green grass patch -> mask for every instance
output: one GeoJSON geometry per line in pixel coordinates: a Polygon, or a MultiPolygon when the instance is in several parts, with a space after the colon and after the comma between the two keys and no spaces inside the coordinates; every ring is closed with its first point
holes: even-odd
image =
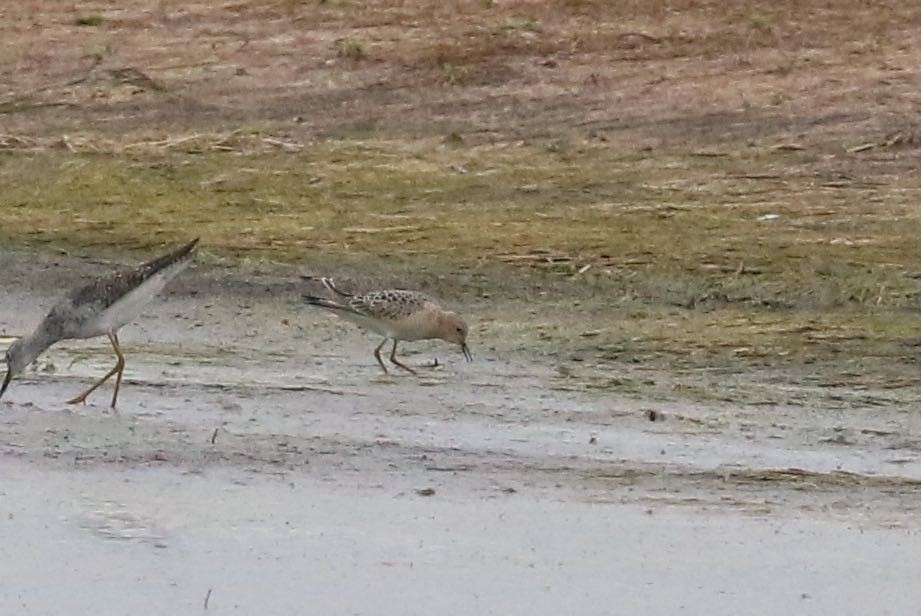
{"type": "Polygon", "coordinates": [[[190,143],[181,152],[90,154],[55,151],[6,153],[0,159],[0,179],[4,183],[5,239],[66,245],[104,245],[146,248],[200,234],[211,251],[281,262],[337,258],[404,261],[423,258],[463,264],[506,263],[563,276],[576,276],[602,289],[614,284],[638,300],[689,308],[726,302],[781,308],[859,305],[886,307],[914,306],[921,288],[914,240],[921,228],[907,191],[884,200],[876,187],[815,191],[812,178],[774,176],[746,177],[744,171],[754,165],[798,165],[797,153],[779,154],[751,149],[726,158],[694,157],[682,152],[647,154],[588,143],[475,145],[392,141],[335,141],[316,144],[300,152],[225,152],[190,143]]]}
{"type": "Polygon", "coordinates": [[[74,21],[74,25],[81,26],[94,27],[101,26],[104,22],[104,18],[99,15],[88,15],[86,16],[77,17],[74,21]]]}

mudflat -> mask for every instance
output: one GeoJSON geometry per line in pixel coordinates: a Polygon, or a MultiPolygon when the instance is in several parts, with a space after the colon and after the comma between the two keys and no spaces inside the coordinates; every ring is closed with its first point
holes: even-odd
{"type": "MultiPolygon", "coordinates": [[[[563,375],[552,362],[516,350],[517,339],[484,335],[471,365],[452,349],[433,343],[407,345],[407,360],[421,369],[421,376],[382,376],[370,352],[377,340],[306,306],[288,288],[289,272],[263,275],[197,267],[121,337],[129,365],[118,412],[110,412],[105,390],[87,407],[62,402],[114,361],[103,341],[56,345],[11,386],[2,404],[0,451],[5,463],[2,507],[3,609],[48,614],[94,609],[113,614],[189,611],[232,612],[326,613],[555,613],[573,607],[599,615],[622,609],[667,614],[676,610],[769,613],[785,608],[813,614],[852,609],[877,613],[881,588],[893,593],[892,614],[915,608],[910,587],[921,475],[908,412],[854,400],[844,409],[722,402],[695,403],[672,397],[615,393],[593,385],[611,376],[602,365],[563,375]],[[275,291],[254,300],[253,286],[275,291]]],[[[13,331],[27,331],[53,300],[59,277],[88,276],[107,265],[59,256],[39,256],[8,252],[2,286],[31,288],[30,293],[5,293],[0,312],[13,331]]],[[[629,377],[664,382],[670,375],[634,367],[629,377]]]]}
{"type": "Polygon", "coordinates": [[[107,390],[85,408],[63,404],[115,361],[103,340],[57,344],[11,386],[0,405],[0,611],[7,613],[256,613],[401,614],[717,613],[912,613],[918,610],[916,533],[921,485],[918,349],[921,345],[916,103],[921,8],[902,2],[863,3],[551,2],[120,2],[117,6],[26,0],[0,10],[0,337],[27,334],[62,290],[120,263],[137,262],[169,245],[202,235],[198,261],[121,337],[128,361],[118,414],[107,411],[107,390]],[[302,273],[332,274],[358,287],[383,284],[431,291],[469,318],[474,364],[437,342],[406,345],[406,358],[422,375],[382,377],[370,352],[378,340],[301,304],[302,273]]]}

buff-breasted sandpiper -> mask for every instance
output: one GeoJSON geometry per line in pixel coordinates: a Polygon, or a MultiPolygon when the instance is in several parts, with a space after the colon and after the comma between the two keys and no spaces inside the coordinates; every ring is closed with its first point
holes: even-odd
{"type": "MultiPolygon", "coordinates": [[[[421,292],[399,289],[387,289],[356,295],[345,292],[336,287],[330,278],[320,278],[323,284],[333,295],[332,299],[309,295],[302,296],[305,302],[328,310],[365,328],[384,336],[384,340],[374,349],[374,356],[384,372],[388,371],[380,355],[381,350],[388,340],[394,341],[389,358],[393,364],[415,375],[415,370],[401,363],[396,356],[398,342],[428,339],[440,339],[459,345],[466,359],[471,362],[472,357],[466,342],[468,329],[464,320],[456,313],[443,309],[435,299],[421,292]]],[[[314,276],[303,276],[312,281],[314,276]]]]}

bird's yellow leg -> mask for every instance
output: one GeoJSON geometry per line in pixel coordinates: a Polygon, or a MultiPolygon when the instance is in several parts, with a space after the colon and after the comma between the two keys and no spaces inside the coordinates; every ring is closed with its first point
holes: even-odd
{"type": "Polygon", "coordinates": [[[118,358],[117,365],[91,387],[66,403],[70,404],[85,403],[86,398],[94,391],[108,380],[112,376],[117,373],[118,377],[115,394],[112,403],[112,407],[114,408],[121,376],[124,366],[124,358],[119,348],[117,338],[113,333],[108,334],[109,339],[112,344],[118,358]]]}

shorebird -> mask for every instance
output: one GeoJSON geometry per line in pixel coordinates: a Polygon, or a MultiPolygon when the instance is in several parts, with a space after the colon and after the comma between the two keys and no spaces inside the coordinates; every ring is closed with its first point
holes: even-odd
{"type": "MultiPolygon", "coordinates": [[[[389,339],[394,342],[389,358],[393,364],[411,373],[417,372],[396,359],[397,342],[427,339],[440,339],[459,345],[467,361],[471,361],[472,357],[466,342],[468,328],[463,319],[456,313],[444,310],[433,298],[420,292],[397,289],[382,290],[360,295],[355,295],[340,291],[329,278],[320,278],[321,282],[337,299],[330,299],[309,295],[302,295],[306,303],[326,309],[365,328],[384,336],[384,340],[374,349],[374,356],[386,375],[388,371],[381,358],[380,351],[389,339]]],[[[310,281],[316,278],[310,276],[302,276],[310,281]]]]}
{"type": "Polygon", "coordinates": [[[199,239],[197,238],[187,244],[163,256],[138,266],[125,268],[99,277],[85,285],[74,289],[53,307],[31,335],[18,339],[7,349],[5,357],[7,370],[0,391],[1,398],[11,380],[51,345],[61,340],[89,338],[106,335],[111,343],[117,358],[117,363],[105,376],[84,392],[68,401],[69,405],[84,402],[86,397],[116,374],[116,383],[110,407],[115,408],[125,363],[119,344],[117,333],[120,328],[138,316],[144,308],[164,287],[176,275],[187,266],[199,239]]]}

